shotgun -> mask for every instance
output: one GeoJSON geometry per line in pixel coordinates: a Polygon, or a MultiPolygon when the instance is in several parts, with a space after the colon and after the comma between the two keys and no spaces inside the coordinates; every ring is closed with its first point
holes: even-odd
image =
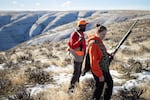
{"type": "Polygon", "coordinates": [[[115,51],[114,52],[114,56],[116,53],[120,47],[128,37],[131,33],[133,28],[137,22],[139,20],[136,20],[132,25],[124,36],[121,40],[116,47],[115,51]]]}
{"type": "MultiPolygon", "coordinates": [[[[137,19],[132,25],[124,36],[120,41],[116,47],[116,48],[113,53],[114,53],[114,56],[120,47],[128,37],[131,33],[133,28],[138,21],[137,19]]],[[[104,96],[105,90],[107,87],[107,83],[104,83],[103,91],[102,92],[101,96],[101,100],[104,100],[104,96]]],[[[113,59],[111,58],[108,66],[109,66],[113,59]]]]}

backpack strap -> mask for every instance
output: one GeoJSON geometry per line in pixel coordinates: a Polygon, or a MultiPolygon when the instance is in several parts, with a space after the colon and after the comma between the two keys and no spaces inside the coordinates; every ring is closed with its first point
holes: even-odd
{"type": "Polygon", "coordinates": [[[100,48],[102,52],[103,56],[107,56],[107,54],[106,50],[102,44],[97,40],[95,40],[95,43],[98,44],[98,45],[100,48]]]}
{"type": "Polygon", "coordinates": [[[105,72],[109,72],[110,59],[108,54],[107,53],[105,48],[99,41],[95,40],[95,43],[97,43],[102,52],[103,56],[101,60],[100,65],[103,71],[105,72]]]}
{"type": "Polygon", "coordinates": [[[78,35],[81,39],[82,37],[82,36],[78,31],[76,28],[75,31],[78,35]]]}
{"type": "Polygon", "coordinates": [[[95,40],[91,40],[88,45],[87,48],[86,52],[87,51],[86,53],[88,53],[89,48],[94,42],[95,44],[95,40]]]}

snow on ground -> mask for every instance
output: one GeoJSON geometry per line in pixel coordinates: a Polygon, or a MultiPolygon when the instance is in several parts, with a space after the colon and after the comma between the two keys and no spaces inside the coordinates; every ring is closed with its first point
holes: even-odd
{"type": "Polygon", "coordinates": [[[120,84],[126,80],[121,78],[121,76],[123,76],[124,75],[120,73],[115,70],[110,70],[110,72],[113,78],[114,83],[119,83],[120,84]]]}
{"type": "Polygon", "coordinates": [[[4,69],[5,63],[1,64],[0,65],[0,70],[4,70],[5,68],[4,69]]]}
{"type": "Polygon", "coordinates": [[[65,39],[70,36],[71,32],[72,29],[69,29],[64,31],[58,32],[47,32],[43,35],[39,37],[32,39],[26,42],[26,45],[33,45],[45,42],[46,41],[59,41],[65,39]]]}
{"type": "Polygon", "coordinates": [[[114,86],[113,89],[113,94],[118,93],[118,90],[122,90],[126,89],[127,90],[131,90],[132,88],[140,86],[141,84],[146,82],[150,82],[150,72],[146,71],[145,71],[141,73],[136,73],[132,74],[132,76],[136,76],[138,78],[136,79],[126,81],[126,83],[121,86],[114,86]]]}
{"type": "Polygon", "coordinates": [[[44,69],[44,71],[49,72],[49,71],[53,71],[55,73],[64,73],[68,71],[68,72],[73,69],[72,66],[73,65],[69,65],[65,67],[55,66],[56,65],[53,65],[49,66],[49,67],[44,69]]]}
{"type": "Polygon", "coordinates": [[[53,88],[57,87],[52,84],[42,85],[37,84],[36,86],[29,88],[27,88],[28,92],[29,90],[31,94],[31,96],[36,95],[39,93],[52,88],[53,88]]]}
{"type": "Polygon", "coordinates": [[[69,83],[71,79],[72,75],[73,74],[61,73],[60,74],[53,77],[53,79],[56,81],[56,85],[60,86],[65,83],[68,82],[69,83]]]}
{"type": "MultiPolygon", "coordinates": [[[[36,86],[28,88],[31,92],[31,95],[36,95],[36,94],[48,89],[52,88],[56,88],[60,87],[64,84],[68,83],[69,85],[72,75],[73,68],[72,65],[69,65],[65,67],[63,67],[52,65],[53,66],[49,66],[49,67],[44,69],[44,71],[50,72],[51,71],[58,74],[55,74],[53,78],[55,82],[51,84],[43,85],[41,85],[37,84],[36,86]]],[[[110,70],[110,72],[113,78],[115,84],[116,83],[120,83],[120,84],[124,81],[125,83],[123,85],[119,86],[114,86],[113,89],[113,94],[117,94],[119,90],[123,90],[125,89],[129,90],[135,87],[140,85],[141,83],[145,82],[150,81],[150,72],[145,71],[141,73],[136,73],[131,75],[137,77],[137,79],[135,79],[129,80],[125,82],[125,79],[123,79],[120,77],[124,75],[120,73],[115,70],[110,70]]],[[[92,74],[91,73],[87,73],[85,76],[81,76],[80,79],[81,82],[85,80],[85,79],[92,78],[93,78],[92,74]]]]}

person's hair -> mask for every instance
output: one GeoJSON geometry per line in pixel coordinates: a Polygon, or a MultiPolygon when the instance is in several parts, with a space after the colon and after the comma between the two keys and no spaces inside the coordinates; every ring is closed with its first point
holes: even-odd
{"type": "Polygon", "coordinates": [[[104,26],[99,25],[101,24],[96,24],[97,30],[99,33],[105,31],[103,30],[107,30],[108,29],[104,26]]]}

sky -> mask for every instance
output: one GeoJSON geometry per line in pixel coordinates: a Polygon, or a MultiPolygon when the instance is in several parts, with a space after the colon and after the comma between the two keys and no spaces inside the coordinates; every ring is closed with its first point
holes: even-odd
{"type": "Polygon", "coordinates": [[[150,0],[0,0],[0,10],[12,10],[34,11],[43,11],[41,10],[55,11],[53,10],[60,11],[77,10],[150,10],[150,0]]]}

